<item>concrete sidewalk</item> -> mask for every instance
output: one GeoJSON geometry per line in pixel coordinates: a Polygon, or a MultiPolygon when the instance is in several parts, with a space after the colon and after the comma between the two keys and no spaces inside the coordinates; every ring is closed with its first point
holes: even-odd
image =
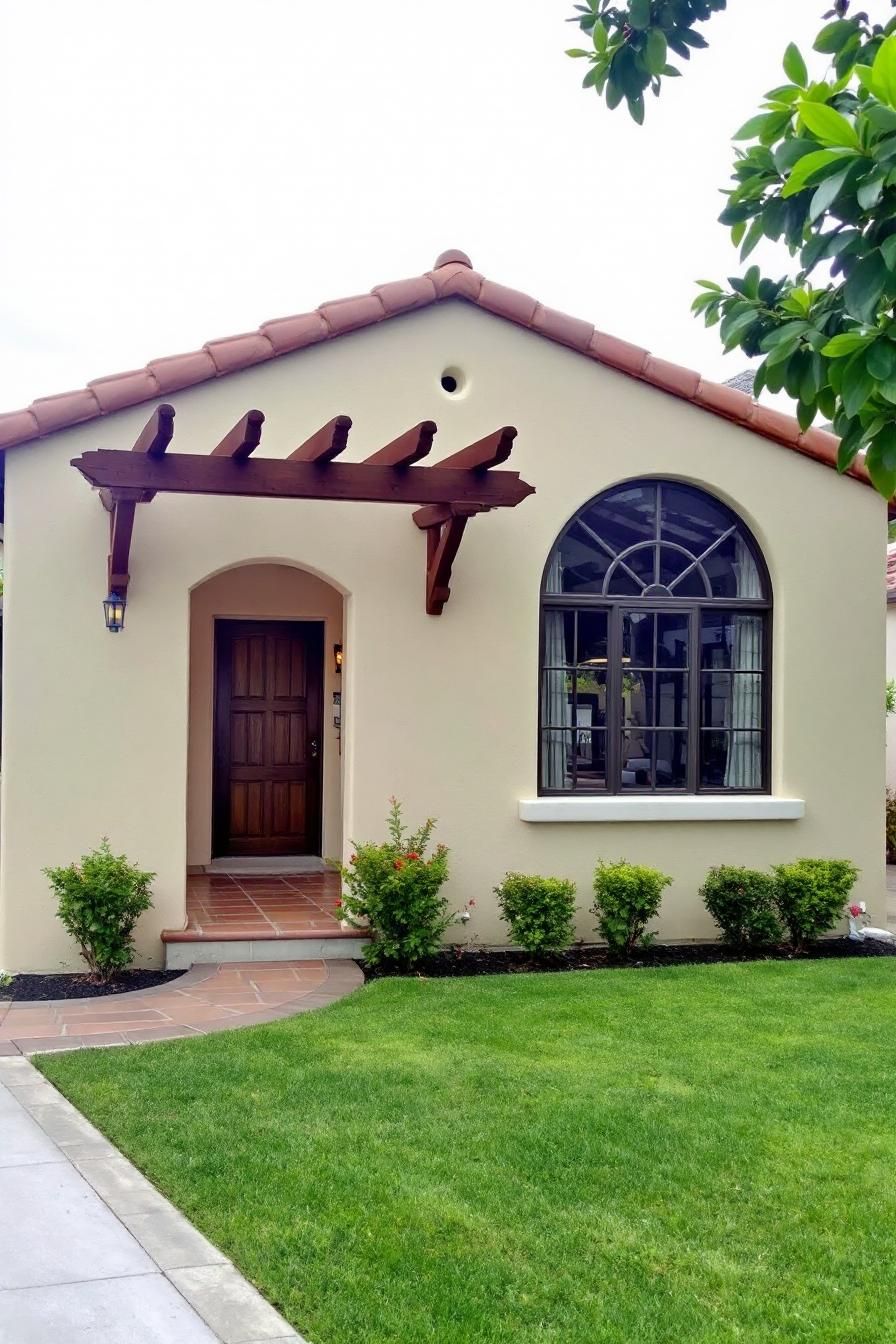
{"type": "Polygon", "coordinates": [[[304,1344],[296,1333],[219,1252],[22,1056],[0,1059],[0,1344],[213,1344],[304,1344]]]}

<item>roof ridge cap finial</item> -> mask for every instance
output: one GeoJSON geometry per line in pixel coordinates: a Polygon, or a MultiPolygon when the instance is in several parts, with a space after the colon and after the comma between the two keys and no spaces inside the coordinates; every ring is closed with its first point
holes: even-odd
{"type": "Polygon", "coordinates": [[[436,270],[444,266],[451,264],[460,264],[472,270],[473,268],[471,259],[463,251],[456,249],[449,249],[439,254],[435,261],[433,269],[436,270]]]}

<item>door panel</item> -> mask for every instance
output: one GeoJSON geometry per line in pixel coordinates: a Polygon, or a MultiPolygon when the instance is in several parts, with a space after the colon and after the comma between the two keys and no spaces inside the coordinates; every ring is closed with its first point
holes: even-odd
{"type": "Polygon", "coordinates": [[[323,625],[309,622],[244,622],[216,621],[216,663],[213,855],[260,855],[320,853],[323,625]]]}

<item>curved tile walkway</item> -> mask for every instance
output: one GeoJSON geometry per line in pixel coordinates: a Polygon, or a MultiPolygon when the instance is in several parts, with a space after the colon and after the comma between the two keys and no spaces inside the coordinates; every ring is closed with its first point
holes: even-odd
{"type": "Polygon", "coordinates": [[[29,1054],[53,1050],[140,1043],[197,1035],[241,1026],[256,1025],[324,1006],[348,994],[363,983],[363,973],[355,962],[348,960],[317,960],[196,966],[176,980],[148,989],[93,998],[30,1002],[0,1001],[0,1055],[29,1054]]]}

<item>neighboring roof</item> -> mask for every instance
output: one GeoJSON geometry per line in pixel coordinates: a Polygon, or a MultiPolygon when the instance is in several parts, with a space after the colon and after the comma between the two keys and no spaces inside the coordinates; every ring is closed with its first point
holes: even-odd
{"type": "Polygon", "coordinates": [[[725,386],[734,388],[752,395],[755,378],[755,369],[748,368],[735,375],[734,377],[725,380],[725,386]]]}
{"type": "Polygon", "coordinates": [[[896,545],[890,545],[887,551],[886,579],[887,597],[888,603],[892,602],[896,602],[896,545]]]}
{"type": "MultiPolygon", "coordinates": [[[[648,351],[600,331],[591,324],[546,307],[529,296],[482,277],[465,254],[454,249],[440,254],[432,271],[419,277],[378,285],[371,293],[325,303],[311,312],[264,323],[257,331],[208,342],[201,350],[154,360],[142,369],[93,380],[85,388],[36,400],[26,409],[0,415],[0,451],[131,406],[165,397],[179,390],[291,353],[412,310],[423,308],[448,299],[462,299],[593,359],[829,466],[836,466],[838,438],[816,427],[802,432],[795,418],[754,401],[747,392],[703,379],[696,371],[652,356],[648,351]]],[[[849,474],[868,483],[867,471],[859,461],[849,469],[849,474]]]]}

